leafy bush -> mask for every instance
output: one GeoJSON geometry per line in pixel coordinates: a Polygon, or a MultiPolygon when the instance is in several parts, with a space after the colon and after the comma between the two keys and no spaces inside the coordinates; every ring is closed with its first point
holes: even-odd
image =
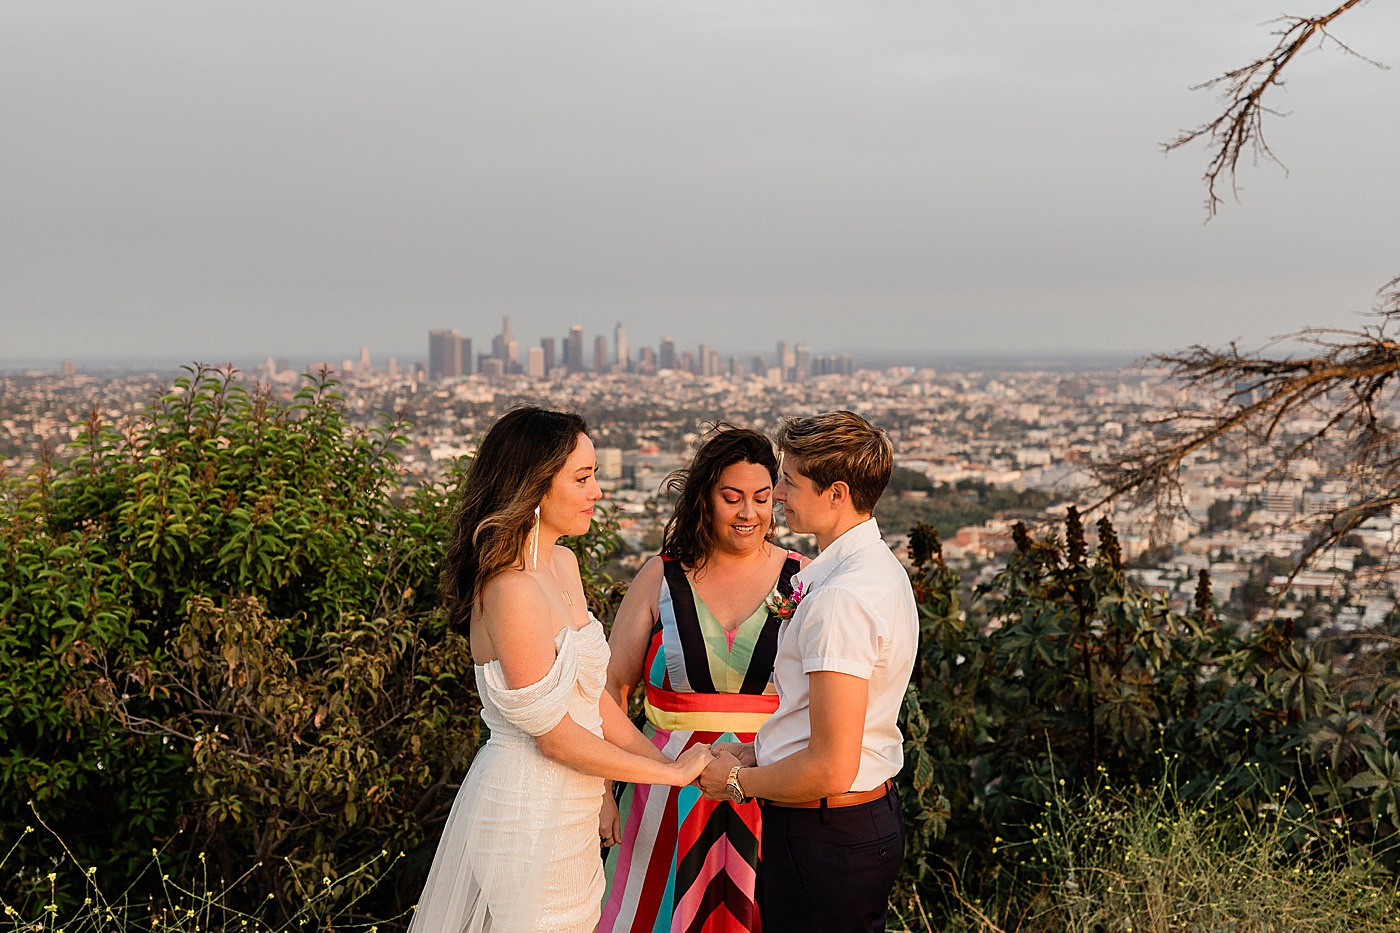
{"type": "MultiPolygon", "coordinates": [[[[49,888],[48,874],[65,856],[54,840],[65,839],[79,863],[98,866],[112,882],[133,883],[145,854],[182,834],[167,871],[178,880],[207,869],[225,881],[250,873],[237,896],[272,898],[285,918],[302,909],[302,890],[331,879],[330,904],[361,897],[381,880],[381,871],[362,868],[380,849],[409,853],[365,909],[388,916],[412,901],[459,781],[481,736],[466,638],[448,629],[436,589],[453,483],[403,495],[396,452],[404,426],[387,420],[370,429],[351,428],[331,381],[311,378],[287,403],[238,384],[232,372],[195,368],[154,404],[143,424],[110,425],[95,411],[82,427],[72,458],[0,486],[0,840],[18,847],[0,892],[10,901],[49,888]],[[24,834],[31,801],[55,834],[24,834]]],[[[616,546],[616,528],[605,521],[574,544],[584,556],[590,601],[600,613],[620,597],[620,586],[594,569],[616,546]]],[[[82,894],[71,874],[59,874],[53,897],[70,904],[82,894]]]]}
{"type": "Polygon", "coordinates": [[[907,763],[901,778],[912,839],[899,897],[938,908],[949,905],[948,873],[974,880],[966,896],[990,902],[1024,901],[1047,867],[1033,843],[1048,802],[1093,800],[1106,787],[1156,787],[1170,775],[1184,802],[1226,798],[1250,812],[1285,797],[1295,829],[1282,848],[1301,856],[1311,840],[1341,836],[1339,851],[1374,852],[1389,865],[1400,814],[1400,762],[1387,729],[1395,681],[1395,656],[1385,648],[1339,662],[1271,627],[1236,634],[1218,625],[1204,574],[1193,613],[1179,613],[1126,578],[1111,522],[1100,520],[1098,549],[1090,555],[1078,514],[1069,510],[1063,541],[1053,536],[1035,540],[1017,525],[1017,549],[1002,572],[962,609],[958,577],[943,564],[936,531],[924,525],[910,535],[922,624],[920,656],[904,711],[907,763]]]}
{"type": "MultiPolygon", "coordinates": [[[[0,884],[5,902],[75,912],[92,893],[86,867],[134,902],[209,882],[227,908],[277,924],[306,914],[307,892],[338,923],[399,917],[418,892],[442,819],[481,735],[467,642],[446,626],[436,584],[454,482],[406,495],[399,482],[400,423],[352,428],[330,381],[311,378],[286,402],[241,386],[231,373],[194,368],[138,422],[113,426],[93,412],[65,462],[46,461],[27,477],[0,481],[0,845],[12,852],[0,884]],[[159,876],[147,870],[151,848],[165,852],[159,876]],[[38,818],[53,831],[26,833],[38,818]]],[[[1218,623],[1204,576],[1194,611],[1181,613],[1129,581],[1107,520],[1091,555],[1076,511],[1068,512],[1063,540],[1016,531],[1017,549],[1002,572],[964,605],[958,577],[943,564],[935,529],[921,525],[910,534],[921,619],[921,652],[903,715],[908,763],[900,778],[912,835],[896,902],[956,922],[977,901],[1023,912],[1054,901],[1043,881],[1073,848],[1046,849],[1046,806],[1067,826],[1115,789],[1176,787],[1162,821],[1182,824],[1204,800],[1235,801],[1232,832],[1254,863],[1373,879],[1377,864],[1393,868],[1392,838],[1400,827],[1400,749],[1391,720],[1397,677],[1392,641],[1358,639],[1306,646],[1285,629],[1234,632],[1218,623]],[[1253,851],[1248,833],[1279,830],[1253,851]],[[1281,817],[1259,817],[1271,803],[1287,808],[1281,817]],[[965,880],[955,897],[947,879],[965,880]]],[[[607,621],[624,587],[600,570],[618,547],[616,527],[604,520],[575,542],[592,610],[607,621]]]]}

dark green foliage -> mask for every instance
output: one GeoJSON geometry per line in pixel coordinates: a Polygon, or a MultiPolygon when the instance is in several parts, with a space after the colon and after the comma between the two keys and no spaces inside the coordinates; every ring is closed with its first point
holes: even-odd
{"type": "Polygon", "coordinates": [[[1208,507],[1205,531],[1210,532],[1221,531],[1233,527],[1236,521],[1235,508],[1235,503],[1233,499],[1217,499],[1208,507]]]}
{"type": "Polygon", "coordinates": [[[897,468],[887,492],[877,504],[875,515],[883,528],[897,529],[922,524],[933,525],[944,538],[951,538],[960,527],[981,525],[993,516],[1028,517],[1040,514],[1053,500],[1045,491],[1035,489],[1022,491],[1002,489],[975,481],[961,481],[954,487],[945,486],[934,489],[923,474],[912,471],[899,472],[897,468]],[[926,498],[911,499],[892,494],[902,489],[930,490],[926,498]]]}
{"type": "Polygon", "coordinates": [[[924,473],[901,466],[895,466],[885,490],[886,493],[896,493],[904,491],[932,491],[933,487],[932,483],[924,473]]]}
{"type": "MultiPolygon", "coordinates": [[[[211,870],[229,879],[253,871],[241,889],[258,901],[270,895],[291,915],[305,885],[333,884],[328,905],[363,894],[379,880],[377,871],[355,871],[382,849],[409,850],[397,882],[361,904],[394,914],[416,896],[424,861],[481,735],[466,639],[447,630],[437,596],[438,567],[448,535],[450,485],[402,494],[396,455],[404,426],[387,421],[371,429],[351,428],[329,381],[310,379],[287,403],[242,387],[231,373],[198,368],[155,403],[145,424],[112,426],[93,413],[76,442],[76,456],[0,486],[0,843],[21,842],[10,864],[25,867],[0,883],[14,895],[39,888],[59,853],[50,833],[22,834],[35,809],[83,864],[97,865],[109,882],[125,884],[154,847],[170,846],[172,875],[195,870],[195,854],[208,851],[211,870]]],[[[602,613],[620,596],[618,585],[595,571],[600,558],[616,549],[615,528],[606,523],[578,542],[591,604],[602,613]]]]}
{"type": "MultiPolygon", "coordinates": [[[[312,379],[287,403],[245,390],[227,374],[198,369],[179,382],[140,425],[113,426],[89,417],[70,459],[0,483],[0,846],[14,851],[0,893],[10,903],[81,902],[86,881],[70,872],[47,881],[60,856],[53,834],[22,832],[37,814],[112,886],[125,887],[161,847],[163,867],[178,881],[248,876],[232,897],[293,917],[309,888],[326,889],[325,910],[367,919],[394,917],[415,898],[442,820],[481,734],[468,647],[445,623],[436,588],[453,483],[405,495],[398,481],[399,424],[352,429],[330,384],[312,379]]],[[[1239,635],[1216,621],[1208,577],[1199,580],[1194,612],[1182,614],[1129,581],[1112,523],[1100,519],[1094,548],[1075,509],[1067,512],[1063,537],[1034,537],[1018,523],[1008,565],[965,605],[932,525],[915,526],[909,538],[921,624],[921,649],[904,712],[907,764],[900,778],[911,833],[900,893],[936,907],[946,897],[946,869],[965,879],[964,895],[1013,904],[1040,880],[1045,803],[1082,800],[1104,787],[1168,787],[1184,801],[1230,801],[1242,818],[1282,799],[1293,858],[1319,858],[1309,841],[1325,832],[1379,852],[1400,827],[1400,745],[1392,745],[1396,670],[1390,641],[1336,643],[1336,657],[1271,626],[1239,635]]],[[[602,570],[620,544],[606,520],[575,542],[592,610],[608,621],[624,588],[602,570]]]]}
{"type": "Polygon", "coordinates": [[[1026,895],[1041,878],[1036,826],[1049,800],[1077,800],[1104,787],[1173,787],[1183,800],[1229,800],[1246,814],[1282,798],[1296,832],[1294,856],[1306,860],[1311,839],[1343,828],[1350,843],[1382,850],[1400,825],[1400,758],[1385,729],[1396,680],[1395,658],[1385,649],[1343,672],[1324,656],[1271,627],[1243,635],[1220,630],[1206,577],[1200,581],[1194,613],[1181,614],[1125,577],[1117,536],[1108,520],[1098,522],[1098,548],[1089,554],[1078,513],[1068,511],[1063,542],[1015,528],[1017,550],[995,580],[975,593],[971,607],[959,607],[959,578],[945,567],[928,527],[911,531],[915,591],[921,610],[921,651],[904,713],[907,763],[900,778],[911,832],[902,896],[918,895],[925,906],[947,901],[949,871],[963,879],[962,897],[1006,904],[1026,895]]]}

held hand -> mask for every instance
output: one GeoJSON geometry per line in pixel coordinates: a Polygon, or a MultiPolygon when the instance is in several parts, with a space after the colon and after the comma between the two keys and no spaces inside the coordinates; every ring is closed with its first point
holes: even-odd
{"type": "Polygon", "coordinates": [[[722,751],[705,769],[699,779],[699,786],[708,800],[729,800],[726,784],[730,770],[741,763],[730,751],[722,751]]]}
{"type": "Polygon", "coordinates": [[[757,765],[753,743],[744,744],[731,742],[716,742],[711,745],[711,751],[717,756],[723,753],[729,753],[744,767],[753,767],[757,765]]]}
{"type": "Polygon", "coordinates": [[[599,820],[599,835],[601,844],[606,847],[617,845],[621,840],[621,827],[619,810],[610,789],[604,791],[603,800],[599,820]]]}
{"type": "Polygon", "coordinates": [[[676,786],[684,786],[695,780],[713,760],[713,756],[708,747],[702,744],[698,744],[690,747],[674,760],[673,767],[677,773],[677,778],[671,782],[676,786]]]}

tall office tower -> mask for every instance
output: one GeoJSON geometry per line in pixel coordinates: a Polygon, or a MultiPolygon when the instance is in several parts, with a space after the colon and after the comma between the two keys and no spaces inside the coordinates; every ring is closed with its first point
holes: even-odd
{"type": "Polygon", "coordinates": [[[432,330],[429,334],[429,361],[428,372],[430,381],[436,381],[446,378],[453,378],[461,375],[461,366],[460,348],[461,338],[458,330],[432,330]]]}
{"type": "Polygon", "coordinates": [[[791,364],[786,362],[791,352],[786,341],[777,341],[775,351],[775,366],[784,372],[784,378],[787,378],[786,373],[788,368],[791,364]]]}
{"type": "Polygon", "coordinates": [[[541,337],[540,345],[543,355],[544,365],[546,374],[553,370],[556,364],[556,340],[552,337],[541,337]]]}
{"type": "Polygon", "coordinates": [[[735,355],[730,357],[728,372],[729,376],[736,379],[742,378],[745,374],[742,362],[739,356],[735,355]]]}
{"type": "Polygon", "coordinates": [[[606,337],[600,334],[596,336],[594,346],[594,372],[604,374],[611,371],[611,366],[608,355],[608,343],[606,337]]]}
{"type": "Polygon", "coordinates": [[[673,370],[677,368],[677,361],[674,340],[669,336],[663,338],[660,344],[660,348],[658,366],[659,370],[673,370]]]}
{"type": "Polygon", "coordinates": [[[848,354],[841,355],[841,365],[840,372],[842,375],[849,376],[853,375],[854,370],[852,357],[848,354]]]}
{"type": "Polygon", "coordinates": [[[626,331],[623,325],[620,321],[615,324],[614,333],[614,340],[615,362],[619,365],[620,371],[628,371],[630,360],[626,331]]]}
{"type": "Polygon", "coordinates": [[[765,359],[760,355],[755,355],[752,360],[751,364],[753,376],[765,377],[768,368],[765,359]]]}
{"type": "Polygon", "coordinates": [[[501,333],[493,337],[491,355],[504,361],[508,372],[510,368],[510,364],[517,359],[511,355],[509,345],[514,339],[511,317],[508,315],[504,315],[501,333]]]}
{"type": "Polygon", "coordinates": [[[690,351],[683,351],[680,356],[675,368],[685,372],[695,373],[695,359],[694,354],[690,351]]]}
{"type": "Polygon", "coordinates": [[[693,371],[697,375],[705,376],[712,375],[708,370],[710,350],[708,344],[700,343],[696,357],[696,366],[693,371]]]}
{"type": "Polygon", "coordinates": [[[527,375],[533,378],[540,379],[545,377],[548,371],[545,365],[545,350],[541,347],[532,347],[528,349],[527,375]]]}
{"type": "Polygon", "coordinates": [[[391,378],[396,378],[398,375],[397,359],[391,356],[387,359],[386,366],[386,373],[391,378]]]}
{"type": "Polygon", "coordinates": [[[460,364],[459,375],[465,376],[470,375],[477,371],[474,367],[473,342],[472,337],[459,337],[459,354],[460,364]]]}
{"type": "Polygon", "coordinates": [[[636,368],[637,372],[645,374],[654,374],[657,370],[656,352],[649,346],[640,347],[636,368]]]}
{"type": "Polygon", "coordinates": [[[507,372],[519,373],[521,370],[521,362],[518,342],[513,339],[506,341],[506,353],[505,360],[507,372]]]}
{"type": "Polygon", "coordinates": [[[480,371],[483,376],[492,377],[498,377],[505,375],[505,361],[495,357],[483,355],[480,361],[480,371]]]}
{"type": "Polygon", "coordinates": [[[585,370],[584,351],[584,340],[583,327],[576,325],[570,328],[568,339],[568,348],[566,364],[570,373],[582,372],[585,370]]]}
{"type": "Polygon", "coordinates": [[[706,375],[711,376],[717,376],[721,375],[721,359],[719,353],[714,350],[710,350],[705,361],[704,370],[706,375]]]}
{"type": "Polygon", "coordinates": [[[372,368],[369,349],[367,346],[362,346],[360,351],[359,360],[356,367],[357,374],[367,375],[372,372],[372,368]]]}
{"type": "Polygon", "coordinates": [[[803,342],[796,344],[794,365],[796,381],[804,381],[812,375],[812,354],[810,344],[803,342]]]}

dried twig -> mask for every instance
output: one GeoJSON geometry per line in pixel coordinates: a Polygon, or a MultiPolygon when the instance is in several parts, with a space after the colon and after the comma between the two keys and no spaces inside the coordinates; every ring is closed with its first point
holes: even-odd
{"type": "Polygon", "coordinates": [[[1319,552],[1333,546],[1372,517],[1400,504],[1400,428],[1391,414],[1400,406],[1400,341],[1390,332],[1400,318],[1391,295],[1383,294],[1378,323],[1360,330],[1308,329],[1280,338],[1312,351],[1310,355],[1273,358],[1257,353],[1242,353],[1234,343],[1221,350],[1197,345],[1182,352],[1151,357],[1149,361],[1166,367],[1192,398],[1157,423],[1165,430],[1157,441],[1094,467],[1106,493],[1097,505],[1121,499],[1149,507],[1159,530],[1185,514],[1180,471],[1204,451],[1236,445],[1251,455],[1259,479],[1284,477],[1299,459],[1327,450],[1333,474],[1346,479],[1351,493],[1342,505],[1319,514],[1297,567],[1302,567],[1319,552]],[[1287,434],[1302,418],[1315,423],[1304,433],[1287,434]]]}
{"type": "Polygon", "coordinates": [[[1380,68],[1388,66],[1359,54],[1328,31],[1332,24],[1345,13],[1364,4],[1367,0],[1347,0],[1329,12],[1312,17],[1286,16],[1270,21],[1269,25],[1281,24],[1273,33],[1279,37],[1272,50],[1254,61],[1195,86],[1191,90],[1219,90],[1224,109],[1217,117],[1191,130],[1182,132],[1163,146],[1169,152],[1205,137],[1211,157],[1204,179],[1207,189],[1206,207],[1210,216],[1215,214],[1222,200],[1217,190],[1223,178],[1228,178],[1232,194],[1237,195],[1236,171],[1240,157],[1249,151],[1256,165],[1261,159],[1283,165],[1263,137],[1264,115],[1284,116],[1264,102],[1270,89],[1282,86],[1284,70],[1314,41],[1321,45],[1329,40],[1345,53],[1380,68]]]}

